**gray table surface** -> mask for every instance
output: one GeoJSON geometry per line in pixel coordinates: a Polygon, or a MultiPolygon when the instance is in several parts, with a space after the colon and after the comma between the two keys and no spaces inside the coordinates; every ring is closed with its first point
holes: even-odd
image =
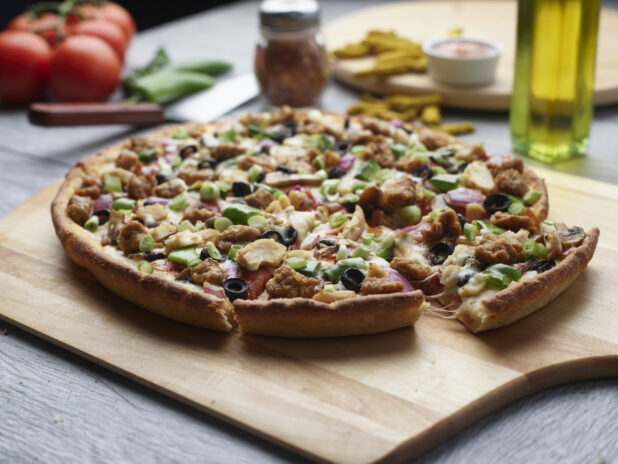
{"type": "MultiPolygon", "coordinates": [[[[137,384],[8,324],[0,322],[0,463],[27,462],[61,463],[66,462],[304,462],[299,456],[137,384]]],[[[573,383],[544,390],[521,399],[492,413],[412,462],[417,463],[450,462],[603,463],[618,462],[618,379],[602,379],[573,383]]],[[[71,165],[86,155],[135,133],[135,129],[128,126],[46,129],[32,127],[27,122],[24,110],[2,108],[0,112],[0,216],[4,215],[35,192],[61,177],[71,165]]],[[[257,32],[256,2],[245,2],[223,7],[148,30],[137,36],[127,57],[127,69],[145,62],[159,45],[165,45],[177,61],[205,56],[232,60],[237,72],[250,71],[257,32]]],[[[596,110],[589,156],[558,165],[554,168],[618,184],[618,105],[596,110]]],[[[479,128],[472,137],[485,141],[489,151],[498,153],[510,151],[507,114],[446,111],[446,120],[472,120],[479,128]]],[[[358,96],[357,92],[332,83],[327,90],[323,101],[329,110],[342,111],[358,96]]],[[[340,1],[323,2],[325,22],[378,1],[369,0],[350,2],[340,1]]],[[[261,105],[254,100],[242,109],[257,110],[261,105]]],[[[618,1],[603,3],[618,8],[618,1]]]]}

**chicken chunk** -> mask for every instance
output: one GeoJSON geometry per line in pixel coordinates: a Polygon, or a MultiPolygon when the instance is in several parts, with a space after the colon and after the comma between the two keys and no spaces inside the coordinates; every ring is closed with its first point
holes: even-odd
{"type": "Polygon", "coordinates": [[[305,276],[295,271],[288,265],[284,265],[274,271],[273,277],[266,283],[266,290],[271,298],[294,298],[299,297],[306,298],[310,298],[320,291],[320,281],[315,278],[305,276]]]}
{"type": "Polygon", "coordinates": [[[285,246],[272,239],[259,239],[246,245],[237,252],[236,259],[239,264],[247,270],[254,271],[263,265],[273,267],[278,266],[282,261],[287,249],[285,246]]]}

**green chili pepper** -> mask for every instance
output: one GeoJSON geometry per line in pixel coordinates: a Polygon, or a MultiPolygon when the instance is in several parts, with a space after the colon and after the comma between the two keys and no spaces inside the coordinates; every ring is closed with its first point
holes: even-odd
{"type": "Polygon", "coordinates": [[[140,240],[139,243],[139,250],[142,252],[149,252],[153,250],[155,245],[155,241],[153,237],[150,235],[143,235],[140,240]]]}
{"type": "Polygon", "coordinates": [[[488,221],[484,220],[476,220],[472,222],[481,232],[485,231],[490,232],[496,235],[499,235],[505,232],[506,232],[506,230],[492,224],[488,221]]]}
{"type": "Polygon", "coordinates": [[[181,232],[185,230],[189,230],[193,232],[197,231],[197,227],[192,224],[189,220],[184,220],[179,224],[178,228],[178,232],[181,232]]]}
{"type": "Polygon", "coordinates": [[[330,195],[334,194],[340,182],[340,179],[327,179],[322,182],[320,189],[320,193],[323,195],[330,195]]]}
{"type": "Polygon", "coordinates": [[[199,194],[201,199],[208,201],[217,199],[220,195],[219,188],[215,183],[211,182],[205,182],[200,188],[199,194]]]}
{"type": "Polygon", "coordinates": [[[361,179],[366,181],[370,181],[374,179],[377,173],[380,171],[381,167],[375,160],[371,159],[363,164],[359,171],[355,176],[357,179],[361,179]]]}
{"type": "Polygon", "coordinates": [[[200,61],[188,62],[172,66],[172,69],[176,71],[184,71],[195,72],[215,76],[229,71],[232,67],[231,63],[215,60],[204,60],[200,61]]]}
{"type": "Polygon", "coordinates": [[[444,192],[457,188],[459,184],[459,176],[452,174],[438,174],[433,176],[430,180],[431,184],[441,191],[444,192]]]}
{"type": "Polygon", "coordinates": [[[548,252],[547,248],[541,243],[537,242],[533,239],[530,239],[525,242],[523,249],[524,257],[527,259],[534,256],[540,259],[543,259],[547,256],[548,252]]]}
{"type": "Polygon", "coordinates": [[[176,211],[181,211],[185,209],[188,205],[189,203],[189,198],[184,194],[180,194],[175,197],[168,203],[168,207],[173,210],[176,211]]]}
{"type": "Polygon", "coordinates": [[[501,289],[505,288],[513,281],[517,281],[522,276],[522,272],[516,268],[501,263],[497,263],[488,267],[480,273],[485,279],[487,286],[501,289]]]}
{"type": "Polygon", "coordinates": [[[159,72],[141,77],[135,80],[132,86],[132,90],[145,100],[155,103],[164,104],[171,102],[192,93],[212,87],[215,82],[211,76],[195,72],[185,71],[177,71],[167,68],[159,72]]]}
{"type": "Polygon", "coordinates": [[[84,223],[83,227],[91,232],[95,232],[99,226],[99,217],[97,216],[92,216],[84,223]]]}
{"type": "Polygon", "coordinates": [[[122,198],[117,198],[112,204],[111,208],[114,210],[127,210],[132,211],[135,206],[137,200],[125,197],[120,197],[122,198]]]}
{"type": "Polygon", "coordinates": [[[167,258],[171,261],[177,262],[185,265],[192,260],[199,259],[200,253],[194,245],[189,247],[183,248],[171,251],[168,255],[167,258]]]}
{"type": "Polygon", "coordinates": [[[105,191],[108,192],[122,192],[122,184],[121,179],[117,176],[112,175],[108,174],[104,174],[103,178],[105,191]]]}
{"type": "Polygon", "coordinates": [[[249,217],[261,214],[261,212],[259,209],[252,207],[248,205],[237,203],[239,204],[233,204],[227,207],[222,213],[223,217],[226,217],[231,220],[234,224],[247,225],[249,217]]]}

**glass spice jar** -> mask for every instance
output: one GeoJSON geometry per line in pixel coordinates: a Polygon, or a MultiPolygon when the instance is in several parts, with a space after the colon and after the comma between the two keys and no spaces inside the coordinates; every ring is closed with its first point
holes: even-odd
{"type": "Polygon", "coordinates": [[[319,104],[323,89],[328,79],[328,59],[323,39],[320,30],[320,8],[316,0],[264,0],[260,6],[260,28],[261,36],[256,48],[255,63],[255,70],[262,92],[267,104],[273,106],[287,105],[297,108],[314,106],[319,104]]]}

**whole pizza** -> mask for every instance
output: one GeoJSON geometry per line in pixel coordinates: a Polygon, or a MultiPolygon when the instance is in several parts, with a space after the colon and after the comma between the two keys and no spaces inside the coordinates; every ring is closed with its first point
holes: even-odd
{"type": "Polygon", "coordinates": [[[78,163],[68,174],[51,206],[55,230],[71,260],[88,269],[109,290],[144,308],[177,321],[214,330],[289,337],[325,337],[377,333],[413,325],[423,311],[457,319],[474,333],[507,325],[542,307],[566,288],[585,267],[593,255],[600,231],[547,220],[548,199],[544,181],[512,155],[489,156],[480,144],[465,143],[452,136],[395,120],[388,122],[364,116],[348,117],[316,110],[296,111],[284,106],[274,113],[248,114],[236,120],[174,126],[113,146],[78,163]]]}

